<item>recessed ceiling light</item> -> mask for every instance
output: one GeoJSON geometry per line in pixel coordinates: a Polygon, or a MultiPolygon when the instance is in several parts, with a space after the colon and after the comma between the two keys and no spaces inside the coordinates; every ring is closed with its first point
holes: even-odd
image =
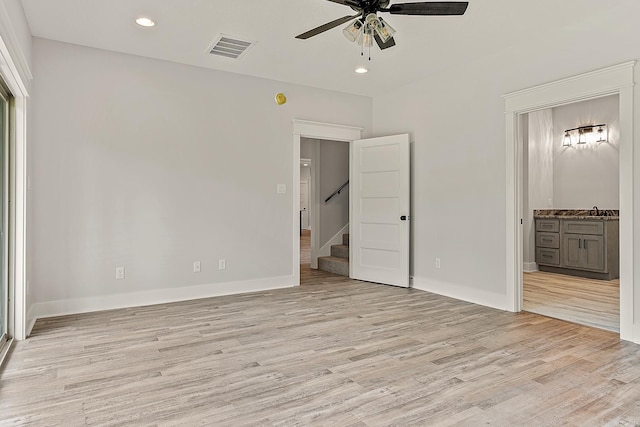
{"type": "Polygon", "coordinates": [[[361,74],[367,73],[369,71],[368,69],[363,67],[358,67],[360,68],[356,68],[355,71],[356,73],[361,74]]]}
{"type": "Polygon", "coordinates": [[[307,167],[308,165],[308,163],[304,163],[303,166],[307,167]]]}
{"type": "Polygon", "coordinates": [[[144,17],[140,17],[136,19],[136,23],[141,26],[146,27],[152,27],[156,25],[156,24],[152,19],[144,17]]]}

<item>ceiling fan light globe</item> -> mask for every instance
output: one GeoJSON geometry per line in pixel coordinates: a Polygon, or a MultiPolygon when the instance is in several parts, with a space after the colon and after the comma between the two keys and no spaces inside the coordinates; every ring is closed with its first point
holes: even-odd
{"type": "Polygon", "coordinates": [[[385,43],[390,39],[396,34],[396,30],[392,27],[385,21],[381,18],[379,18],[380,24],[380,30],[376,30],[376,32],[381,39],[385,43]]]}
{"type": "Polygon", "coordinates": [[[362,46],[366,48],[368,47],[372,47],[374,42],[374,38],[372,34],[367,32],[361,32],[357,40],[358,45],[362,46]]]}
{"type": "Polygon", "coordinates": [[[363,24],[357,19],[350,24],[345,28],[343,30],[343,34],[348,40],[355,43],[359,35],[362,31],[363,24]]]}

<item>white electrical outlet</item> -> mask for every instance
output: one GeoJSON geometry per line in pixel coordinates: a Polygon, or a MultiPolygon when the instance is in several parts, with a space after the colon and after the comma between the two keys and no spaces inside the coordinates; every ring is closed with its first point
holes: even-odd
{"type": "Polygon", "coordinates": [[[224,259],[219,259],[219,270],[225,270],[226,268],[226,260],[224,259]]]}
{"type": "Polygon", "coordinates": [[[441,262],[440,258],[436,258],[435,261],[435,268],[438,268],[438,270],[441,266],[441,262]]]}
{"type": "Polygon", "coordinates": [[[193,271],[194,273],[198,273],[201,272],[201,265],[200,261],[194,261],[193,264],[193,271]]]}
{"type": "Polygon", "coordinates": [[[278,184],[277,187],[277,193],[280,194],[285,194],[286,192],[286,184],[278,184]]]}
{"type": "Polygon", "coordinates": [[[115,277],[116,275],[116,280],[121,280],[125,278],[125,268],[123,267],[116,267],[115,277]]]}

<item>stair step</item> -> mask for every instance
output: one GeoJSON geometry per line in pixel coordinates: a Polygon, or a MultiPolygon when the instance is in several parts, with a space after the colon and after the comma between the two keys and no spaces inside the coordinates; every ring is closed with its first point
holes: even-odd
{"type": "Polygon", "coordinates": [[[331,256],[334,257],[349,259],[349,246],[347,245],[332,245],[331,248],[331,256]]]}
{"type": "Polygon", "coordinates": [[[345,235],[344,233],[342,237],[343,243],[343,245],[349,246],[349,235],[347,232],[345,235]]]}
{"type": "Polygon", "coordinates": [[[318,268],[321,270],[344,276],[349,276],[349,260],[347,259],[336,257],[331,256],[327,257],[318,257],[318,268]]]}

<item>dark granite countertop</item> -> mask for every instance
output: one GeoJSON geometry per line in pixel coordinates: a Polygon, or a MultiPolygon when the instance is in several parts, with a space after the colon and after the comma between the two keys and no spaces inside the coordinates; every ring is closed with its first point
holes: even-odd
{"type": "Polygon", "coordinates": [[[598,210],[597,215],[595,210],[573,210],[551,209],[547,209],[543,210],[534,210],[534,219],[551,219],[555,218],[570,219],[587,219],[610,220],[619,220],[619,210],[598,210]]]}

